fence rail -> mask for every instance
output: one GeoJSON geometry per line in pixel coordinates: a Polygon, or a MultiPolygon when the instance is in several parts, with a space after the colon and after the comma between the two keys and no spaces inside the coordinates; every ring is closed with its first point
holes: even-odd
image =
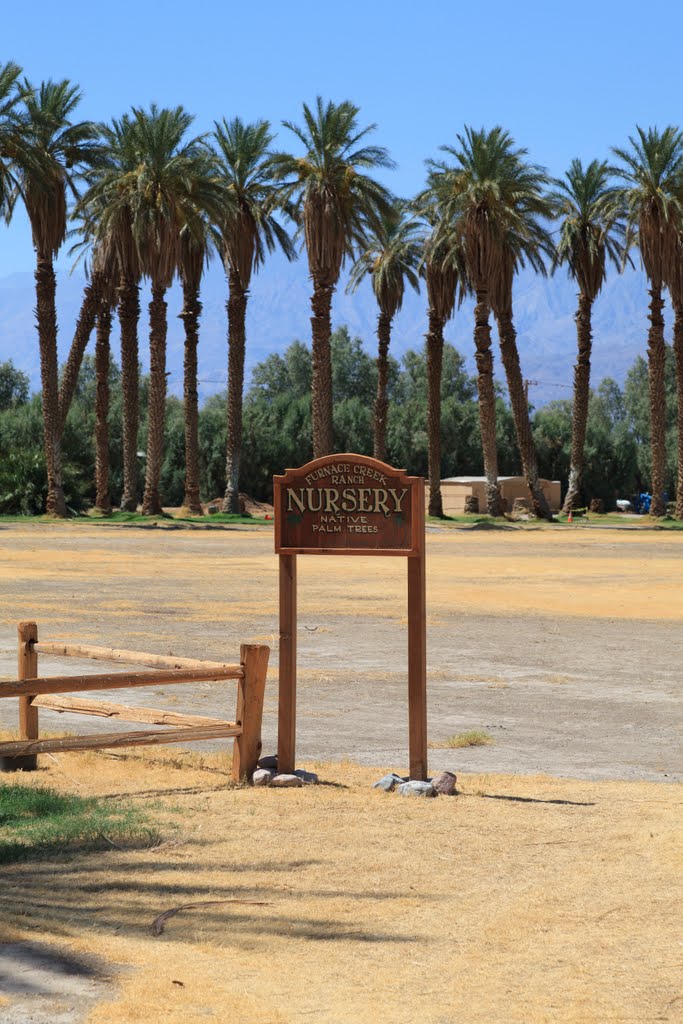
{"type": "Polygon", "coordinates": [[[232,777],[237,781],[252,774],[260,755],[263,707],[269,648],[264,645],[241,645],[239,664],[206,661],[53,641],[39,641],[37,624],[31,620],[18,625],[18,679],[0,681],[0,697],[19,697],[19,740],[0,742],[0,755],[6,770],[36,768],[36,756],[41,753],[185,742],[228,737],[234,738],[232,777]],[[224,680],[233,679],[238,683],[235,722],[150,708],[134,707],[86,698],[58,696],[65,693],[224,680]],[[38,708],[49,711],[101,717],[167,727],[160,729],[39,739],[38,708]],[[38,654],[53,656],[140,664],[155,670],[42,677],[38,675],[38,654]]]}

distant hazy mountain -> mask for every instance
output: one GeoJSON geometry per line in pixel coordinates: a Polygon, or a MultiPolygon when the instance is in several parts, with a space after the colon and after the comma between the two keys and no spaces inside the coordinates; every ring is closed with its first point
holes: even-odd
{"type": "MultiPolygon", "coordinates": [[[[555,398],[570,397],[576,344],[574,316],[577,289],[563,273],[548,281],[530,273],[523,273],[516,283],[514,308],[523,373],[529,380],[540,382],[529,391],[536,406],[555,398]]],[[[247,371],[272,351],[282,352],[295,337],[310,343],[310,288],[305,257],[293,265],[274,257],[254,279],[248,307],[248,344],[247,371]]],[[[631,270],[620,276],[612,273],[594,308],[593,381],[609,375],[621,382],[637,354],[645,354],[648,298],[644,274],[631,270]]],[[[0,279],[0,361],[10,359],[30,376],[33,389],[40,387],[39,356],[34,314],[35,298],[32,274],[18,273],[0,279]]],[[[199,356],[200,394],[203,398],[225,387],[226,376],[226,283],[220,264],[214,263],[206,275],[202,294],[203,310],[199,356]]],[[[333,325],[347,324],[352,334],[360,336],[369,352],[375,349],[376,305],[369,283],[352,295],[346,295],[343,281],[333,301],[333,325]]],[[[425,296],[409,292],[395,324],[391,350],[396,357],[423,344],[426,324],[425,296]]],[[[58,273],[59,358],[66,359],[82,295],[84,281],[81,274],[58,273]]],[[[183,332],[178,316],[181,306],[180,288],[174,287],[168,295],[169,336],[168,349],[169,391],[182,394],[183,332]]],[[[470,372],[474,372],[472,302],[464,304],[447,327],[446,338],[465,355],[470,372]]],[[[144,292],[140,336],[141,360],[148,367],[146,303],[150,297],[144,292]]],[[[667,339],[671,338],[671,313],[665,310],[667,339]]],[[[117,354],[118,338],[115,334],[113,351],[117,354]]],[[[496,375],[503,377],[498,358],[496,375]]]]}

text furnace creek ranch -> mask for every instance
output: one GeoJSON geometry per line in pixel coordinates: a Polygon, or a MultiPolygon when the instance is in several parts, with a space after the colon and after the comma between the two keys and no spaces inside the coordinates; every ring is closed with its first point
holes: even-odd
{"type": "Polygon", "coordinates": [[[333,549],[392,550],[407,554],[415,549],[414,524],[415,478],[407,477],[400,471],[365,456],[327,456],[275,479],[276,511],[275,520],[280,532],[280,548],[299,551],[333,549]]]}

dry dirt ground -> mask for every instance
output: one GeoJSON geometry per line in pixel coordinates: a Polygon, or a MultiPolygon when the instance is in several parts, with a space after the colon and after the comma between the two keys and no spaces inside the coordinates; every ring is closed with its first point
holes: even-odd
{"type": "MultiPolygon", "coordinates": [[[[681,817],[680,685],[683,535],[554,529],[494,532],[434,529],[428,543],[430,739],[437,741],[470,728],[485,729],[496,741],[489,747],[430,751],[431,766],[457,770],[461,795],[432,801],[405,800],[369,789],[381,769],[406,769],[405,564],[397,559],[300,559],[300,663],[299,753],[302,765],[316,768],[327,785],[288,792],[228,788],[223,742],[213,754],[186,756],[156,747],[138,754],[69,754],[42,758],[40,772],[5,779],[116,798],[127,793],[158,818],[166,843],[155,849],[77,853],[4,868],[0,904],[0,1020],[4,1024],[240,1021],[257,1024],[414,1024],[592,1024],[683,1020],[680,821],[681,817]],[[187,902],[234,899],[265,901],[267,906],[217,904],[179,913],[156,939],[148,930],[156,914],[187,902]]],[[[0,675],[14,674],[15,621],[36,617],[41,636],[232,661],[242,640],[277,641],[277,564],[268,532],[194,532],[47,526],[0,528],[0,675]]],[[[147,693],[119,691],[115,700],[232,714],[235,697],[220,684],[147,693]]],[[[265,747],[275,743],[276,672],[267,693],[265,747]]],[[[40,712],[44,730],[96,728],[95,721],[72,722],[40,712]]],[[[0,729],[15,728],[14,700],[0,705],[0,729]]],[[[81,663],[43,660],[41,672],[76,671],[81,663]]]]}
{"type": "MultiPolygon", "coordinates": [[[[683,534],[606,530],[448,530],[430,529],[428,544],[428,600],[429,736],[436,743],[467,729],[483,729],[496,740],[491,746],[438,752],[438,765],[463,771],[542,772],[585,779],[681,779],[683,774],[677,701],[681,688],[683,597],[683,534]]],[[[269,530],[193,532],[54,525],[0,528],[0,677],[15,673],[16,621],[36,618],[41,637],[219,660],[236,660],[241,641],[267,642],[272,648],[263,748],[273,751],[276,741],[277,669],[277,562],[269,530]]],[[[404,769],[407,739],[406,565],[401,559],[300,557],[298,751],[303,758],[351,759],[363,764],[404,769]]],[[[207,684],[157,693],[121,692],[113,699],[232,716],[233,686],[207,684]]],[[[44,728],[112,729],[112,723],[44,714],[44,728]]],[[[104,671],[104,665],[41,659],[41,672],[104,671]]],[[[0,728],[13,726],[17,718],[13,701],[0,703],[0,728]]]]}

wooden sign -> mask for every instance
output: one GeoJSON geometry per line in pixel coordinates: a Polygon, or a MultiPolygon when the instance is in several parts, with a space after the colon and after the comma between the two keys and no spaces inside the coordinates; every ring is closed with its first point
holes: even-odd
{"type": "Polygon", "coordinates": [[[367,456],[350,453],[326,456],[273,478],[274,498],[275,552],[280,555],[280,660],[278,744],[278,771],[291,773],[295,766],[296,708],[296,555],[303,554],[394,555],[408,558],[408,653],[410,777],[416,779],[427,779],[426,691],[426,641],[424,481],[367,456]]]}
{"type": "Polygon", "coordinates": [[[420,478],[412,477],[368,457],[347,455],[324,457],[274,479],[275,551],[284,554],[333,553],[358,554],[418,554],[424,535],[424,527],[420,530],[423,495],[420,478]]]}

